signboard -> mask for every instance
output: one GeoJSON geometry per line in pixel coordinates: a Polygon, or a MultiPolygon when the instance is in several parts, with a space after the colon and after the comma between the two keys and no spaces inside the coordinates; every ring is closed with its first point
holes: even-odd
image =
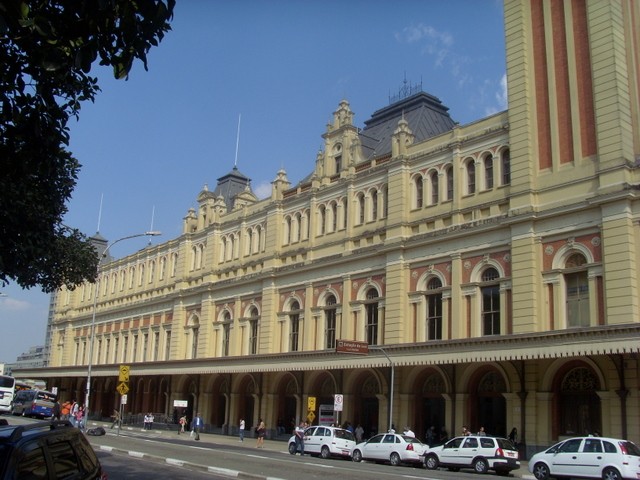
{"type": "Polygon", "coordinates": [[[367,342],[347,340],[336,340],[336,353],[344,353],[361,354],[365,355],[369,353],[368,344],[367,342]]]}
{"type": "Polygon", "coordinates": [[[334,397],[334,410],[337,411],[342,411],[343,409],[343,395],[341,394],[335,394],[334,397]]]}
{"type": "Polygon", "coordinates": [[[188,401],[186,400],[174,400],[173,402],[173,406],[179,408],[184,408],[188,407],[188,401]]]}
{"type": "Polygon", "coordinates": [[[128,383],[129,381],[130,366],[126,365],[120,365],[119,370],[119,380],[117,381],[121,382],[128,383]]]}
{"type": "Polygon", "coordinates": [[[315,413],[313,411],[309,411],[307,415],[307,421],[311,424],[312,424],[316,417],[315,413]]]}
{"type": "Polygon", "coordinates": [[[336,423],[336,415],[333,408],[333,405],[326,405],[319,405],[319,425],[330,426],[336,423]]]}
{"type": "Polygon", "coordinates": [[[126,405],[127,403],[127,395],[125,394],[124,393],[121,397],[121,405],[126,405]]]}
{"type": "Polygon", "coordinates": [[[316,397],[308,397],[308,403],[307,410],[311,411],[315,411],[316,409],[316,397]]]}
{"type": "Polygon", "coordinates": [[[121,395],[125,395],[128,393],[129,389],[128,384],[123,382],[122,382],[117,385],[116,389],[120,394],[121,395]]]}

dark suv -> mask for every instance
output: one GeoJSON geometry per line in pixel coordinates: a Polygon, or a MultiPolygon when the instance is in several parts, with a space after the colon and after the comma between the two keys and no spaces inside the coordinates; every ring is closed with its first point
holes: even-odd
{"type": "Polygon", "coordinates": [[[58,421],[51,423],[41,423],[25,425],[16,425],[0,426],[0,480],[28,479],[41,480],[47,480],[63,478],[73,480],[106,480],[107,476],[91,446],[81,431],[73,426],[67,421],[58,421]]]}

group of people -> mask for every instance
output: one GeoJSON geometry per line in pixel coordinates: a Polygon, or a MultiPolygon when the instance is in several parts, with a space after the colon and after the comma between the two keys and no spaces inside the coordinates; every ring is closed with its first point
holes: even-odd
{"type": "Polygon", "coordinates": [[[153,427],[154,417],[153,413],[149,412],[150,413],[145,414],[143,420],[143,430],[152,430],[153,427]]]}
{"type": "Polygon", "coordinates": [[[54,406],[52,419],[68,420],[75,426],[82,429],[84,428],[85,412],[84,406],[80,404],[75,400],[69,401],[65,401],[61,406],[57,400],[54,406]],[[56,417],[56,412],[59,412],[57,418],[56,417]]]}

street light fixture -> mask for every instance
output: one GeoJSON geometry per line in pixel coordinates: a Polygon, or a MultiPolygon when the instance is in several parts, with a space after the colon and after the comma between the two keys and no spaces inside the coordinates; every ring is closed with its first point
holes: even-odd
{"type": "Polygon", "coordinates": [[[85,411],[84,419],[83,421],[85,426],[88,419],[89,412],[92,368],[95,337],[95,329],[97,305],[97,301],[100,282],[100,267],[102,259],[106,256],[110,248],[116,244],[122,241],[134,238],[146,236],[158,236],[162,233],[158,231],[149,231],[147,232],[131,235],[120,238],[108,243],[100,255],[97,268],[97,276],[93,298],[92,319],[91,323],[89,352],[87,378],[84,407],[85,411]]]}

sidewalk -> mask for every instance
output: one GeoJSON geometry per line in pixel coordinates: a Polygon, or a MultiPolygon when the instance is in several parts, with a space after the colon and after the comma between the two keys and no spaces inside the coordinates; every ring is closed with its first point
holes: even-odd
{"type": "MultiPolygon", "coordinates": [[[[178,435],[177,431],[163,428],[148,430],[144,430],[139,426],[135,427],[125,425],[121,429],[118,439],[117,446],[110,446],[100,445],[101,450],[118,452],[134,456],[143,455],[138,452],[133,451],[137,446],[136,440],[143,438],[159,438],[190,442],[194,441],[189,432],[178,435]]],[[[208,433],[200,433],[200,444],[206,444],[227,445],[236,447],[241,446],[255,449],[257,440],[248,430],[242,443],[238,436],[208,433]]],[[[247,475],[243,472],[226,470],[222,472],[215,467],[192,462],[182,459],[170,458],[154,455],[144,454],[145,458],[160,462],[173,464],[215,473],[222,473],[233,476],[247,475]]],[[[264,438],[264,450],[275,452],[280,452],[288,455],[288,437],[283,435],[280,439],[264,438]]],[[[534,476],[528,472],[528,461],[521,461],[521,468],[510,473],[513,478],[522,478],[528,480],[535,480],[534,476]]],[[[111,429],[111,422],[88,421],[87,429],[101,426],[107,431],[107,437],[115,437],[117,433],[117,428],[111,429]]],[[[95,443],[103,443],[98,440],[106,437],[89,437],[89,439],[96,439],[95,443]]]]}

